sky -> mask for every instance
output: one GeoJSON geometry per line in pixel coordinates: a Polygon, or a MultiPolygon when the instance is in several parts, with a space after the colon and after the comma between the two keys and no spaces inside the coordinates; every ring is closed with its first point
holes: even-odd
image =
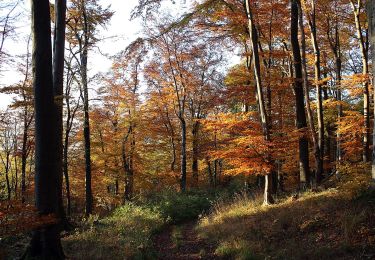
{"type": "MultiPolygon", "coordinates": [[[[115,12],[109,24],[98,32],[100,36],[103,40],[99,42],[98,46],[100,51],[94,50],[89,53],[88,67],[89,69],[89,76],[92,76],[99,72],[107,72],[110,68],[111,64],[111,60],[100,54],[113,55],[125,49],[127,45],[137,38],[142,35],[142,27],[140,19],[130,21],[130,16],[131,12],[137,4],[139,0],[98,0],[103,7],[111,6],[111,10],[115,12]]],[[[11,55],[19,55],[26,54],[27,46],[27,42],[30,35],[31,28],[30,9],[30,0],[19,0],[21,3],[15,12],[20,13],[20,18],[16,25],[17,38],[6,40],[4,50],[11,55]]],[[[13,62],[12,66],[1,67],[0,76],[0,87],[7,86],[22,81],[24,76],[18,72],[13,62]]],[[[177,17],[188,11],[189,7],[193,1],[182,0],[178,1],[166,0],[161,8],[168,11],[172,16],[177,17]]],[[[0,110],[5,109],[11,102],[13,96],[0,93],[0,110]]],[[[3,10],[0,10],[0,15],[2,15],[3,10]]],[[[233,59],[236,61],[239,59],[233,59]]]]}
{"type": "MultiPolygon", "coordinates": [[[[100,29],[100,36],[105,39],[97,45],[102,53],[112,55],[117,53],[124,49],[130,42],[134,40],[140,35],[142,29],[140,20],[130,21],[130,14],[132,10],[137,4],[139,0],[101,0],[100,3],[105,7],[111,5],[111,10],[115,11],[115,13],[106,29],[100,29]]],[[[26,53],[27,45],[27,40],[30,34],[31,27],[30,12],[30,1],[24,0],[20,5],[16,11],[21,14],[22,12],[20,21],[16,24],[18,36],[14,39],[6,40],[4,47],[5,51],[12,55],[20,55],[26,53]]],[[[98,72],[107,72],[111,65],[111,61],[99,53],[99,51],[94,51],[90,53],[89,60],[89,64],[90,74],[93,75],[98,72]]],[[[17,72],[15,67],[6,66],[2,71],[0,75],[0,86],[10,85],[20,81],[23,77],[17,72]]],[[[0,109],[4,109],[11,102],[11,95],[0,94],[0,109]]]]}

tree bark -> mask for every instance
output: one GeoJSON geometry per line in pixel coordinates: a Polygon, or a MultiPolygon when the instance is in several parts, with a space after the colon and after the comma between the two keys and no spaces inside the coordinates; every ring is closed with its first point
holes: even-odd
{"type": "Polygon", "coordinates": [[[181,116],[179,117],[181,128],[181,169],[180,184],[180,188],[182,192],[185,192],[186,190],[187,167],[187,163],[186,144],[187,135],[186,128],[186,124],[185,119],[181,116]]]}
{"type": "Polygon", "coordinates": [[[83,6],[83,11],[82,15],[83,19],[83,42],[81,42],[82,46],[80,46],[80,59],[81,63],[80,66],[81,82],[83,90],[84,121],[84,135],[85,157],[85,195],[86,199],[85,208],[85,212],[86,216],[92,214],[93,202],[92,188],[91,179],[91,145],[90,128],[89,105],[88,81],[87,74],[88,51],[89,31],[87,17],[86,12],[86,8],[87,7],[83,6]]]}
{"type": "Polygon", "coordinates": [[[302,56],[301,56],[303,80],[303,87],[306,106],[307,116],[308,121],[309,125],[309,129],[311,133],[311,137],[313,145],[314,150],[315,168],[317,170],[323,166],[323,162],[320,153],[319,145],[317,139],[314,122],[313,114],[310,103],[309,92],[309,87],[307,67],[306,50],[306,39],[304,30],[303,15],[300,1],[298,3],[299,17],[299,26],[301,33],[301,52],[302,56]]]}
{"type": "MultiPolygon", "coordinates": [[[[253,55],[254,73],[256,82],[257,96],[258,104],[260,115],[262,129],[264,138],[266,142],[270,142],[270,136],[269,129],[268,120],[263,93],[261,77],[260,62],[259,52],[258,45],[258,33],[253,20],[253,16],[249,0],[245,0],[245,5],[248,21],[248,25],[253,55]]],[[[272,195],[273,187],[272,189],[273,180],[272,182],[273,173],[271,172],[266,174],[265,179],[266,179],[264,193],[264,204],[266,205],[274,203],[272,195]]],[[[270,163],[271,161],[270,157],[269,159],[270,163]]]]}
{"type": "MultiPolygon", "coordinates": [[[[296,121],[298,130],[303,131],[307,127],[306,116],[304,106],[304,99],[302,67],[302,63],[299,43],[298,36],[298,23],[299,19],[298,0],[291,0],[291,41],[293,56],[294,68],[295,74],[294,83],[294,87],[296,107],[296,121]]],[[[307,185],[310,185],[309,158],[308,146],[308,142],[307,138],[304,133],[301,133],[302,136],[299,137],[299,157],[300,179],[300,188],[305,189],[307,185]]]]}
{"type": "Polygon", "coordinates": [[[54,35],[53,58],[53,77],[54,99],[55,118],[56,138],[56,170],[59,177],[58,191],[59,199],[59,208],[60,212],[59,215],[62,219],[63,223],[67,223],[63,200],[62,184],[63,172],[63,96],[64,90],[63,86],[64,80],[64,66],[65,42],[66,0],[55,0],[55,22],[54,35]]]}
{"type": "MultiPolygon", "coordinates": [[[[372,69],[372,79],[374,83],[375,68],[374,63],[375,65],[375,5],[374,1],[370,0],[371,1],[367,1],[367,14],[369,27],[370,37],[371,52],[372,64],[373,64],[372,69]]],[[[372,180],[374,184],[375,182],[375,145],[373,146],[372,155],[372,180]]],[[[374,127],[373,134],[373,144],[375,144],[375,129],[374,127]]],[[[375,106],[374,108],[374,115],[375,113],[375,106]]],[[[375,93],[374,91],[374,95],[375,97],[375,93]]]]}
{"type": "Polygon", "coordinates": [[[49,0],[32,0],[31,4],[32,18],[33,46],[33,80],[35,116],[35,201],[37,210],[40,215],[48,215],[53,214],[56,218],[56,223],[44,227],[36,231],[34,231],[30,245],[23,258],[64,259],[60,238],[59,217],[59,192],[61,189],[61,176],[58,175],[57,162],[57,140],[55,124],[56,116],[54,105],[54,95],[53,86],[52,63],[51,28],[50,11],[49,0]]]}
{"type": "Polygon", "coordinates": [[[199,171],[198,166],[199,146],[199,129],[200,123],[198,122],[194,122],[193,124],[192,137],[193,135],[192,146],[193,146],[192,153],[192,172],[193,182],[193,186],[197,187],[199,182],[199,171]]]}
{"type": "MultiPolygon", "coordinates": [[[[363,132],[363,162],[368,162],[370,159],[369,149],[370,129],[370,121],[369,108],[370,104],[369,85],[367,79],[363,84],[364,91],[363,98],[364,105],[363,106],[364,127],[363,132]]],[[[366,40],[362,33],[362,26],[360,20],[360,13],[362,6],[361,1],[358,1],[358,5],[355,4],[353,0],[350,0],[353,10],[355,21],[357,36],[359,40],[362,62],[362,75],[367,76],[369,72],[368,63],[368,51],[366,47],[366,40]]]]}
{"type": "Polygon", "coordinates": [[[317,108],[318,130],[318,145],[319,149],[318,152],[319,158],[315,175],[315,181],[317,185],[320,183],[323,177],[323,171],[324,149],[324,127],[323,106],[322,89],[320,81],[321,81],[321,60],[320,49],[318,43],[317,36],[316,15],[315,4],[315,0],[311,0],[311,13],[307,15],[309,16],[309,28],[310,26],[312,44],[314,52],[314,70],[315,78],[314,78],[316,90],[317,108]]]}

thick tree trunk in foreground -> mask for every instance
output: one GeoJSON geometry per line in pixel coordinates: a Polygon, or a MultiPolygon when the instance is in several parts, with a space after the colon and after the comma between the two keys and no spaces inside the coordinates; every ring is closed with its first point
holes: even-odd
{"type": "MultiPolygon", "coordinates": [[[[253,52],[254,71],[256,82],[257,96],[258,104],[261,120],[262,129],[264,138],[266,142],[270,142],[270,136],[269,129],[268,120],[263,93],[261,77],[260,62],[259,52],[258,45],[258,33],[254,24],[253,17],[249,0],[245,0],[245,4],[248,21],[248,25],[250,36],[251,44],[253,52]]],[[[273,180],[272,182],[273,173],[271,172],[265,176],[264,201],[265,206],[274,202],[272,195],[273,187],[272,189],[273,180]]],[[[271,158],[268,159],[271,161],[271,158]]]]}
{"type": "Polygon", "coordinates": [[[48,0],[33,0],[31,5],[32,15],[33,49],[33,83],[35,99],[35,187],[35,197],[36,207],[40,215],[44,216],[52,214],[57,218],[57,223],[48,225],[34,232],[30,245],[23,258],[50,259],[63,259],[64,257],[59,234],[60,230],[58,223],[59,221],[59,202],[61,187],[59,187],[61,178],[58,174],[57,165],[57,144],[55,124],[56,116],[54,106],[54,97],[52,71],[52,58],[50,8],[48,0]]]}
{"type": "MultiPolygon", "coordinates": [[[[297,128],[303,131],[307,126],[305,110],[304,105],[304,97],[303,84],[302,63],[299,43],[298,36],[298,23],[299,17],[298,4],[298,0],[291,0],[291,41],[293,56],[295,76],[294,89],[295,93],[296,109],[296,117],[297,128]]],[[[310,183],[309,160],[308,141],[306,135],[302,133],[303,134],[299,139],[299,156],[300,178],[300,184],[302,189],[306,188],[310,183]]]]}
{"type": "Polygon", "coordinates": [[[63,86],[64,80],[64,70],[65,36],[66,4],[66,0],[55,0],[55,26],[54,31],[53,62],[53,80],[55,111],[56,116],[55,120],[56,134],[56,160],[57,174],[60,178],[58,187],[59,201],[59,215],[62,219],[64,226],[66,226],[67,222],[66,216],[64,208],[62,187],[63,169],[63,95],[64,91],[63,86]]]}

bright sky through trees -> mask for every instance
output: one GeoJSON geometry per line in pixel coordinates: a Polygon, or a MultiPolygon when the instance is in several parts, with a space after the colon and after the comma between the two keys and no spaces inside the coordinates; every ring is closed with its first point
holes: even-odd
{"type": "MultiPolygon", "coordinates": [[[[101,0],[102,6],[106,6],[111,5],[111,10],[116,11],[110,23],[106,29],[101,29],[100,36],[103,40],[98,45],[100,47],[95,49],[93,54],[89,60],[89,67],[91,76],[98,72],[105,72],[111,65],[111,61],[104,55],[113,55],[125,48],[132,40],[136,39],[137,35],[141,33],[141,29],[139,21],[129,21],[131,12],[138,2],[137,0],[101,0]]],[[[30,34],[30,5],[29,1],[22,1],[16,11],[20,13],[22,18],[17,23],[17,27],[21,28],[21,30],[17,30],[18,35],[5,43],[5,51],[9,53],[21,55],[26,53],[27,40],[30,34]]],[[[0,86],[3,86],[18,82],[21,76],[15,70],[16,66],[16,61],[2,69],[0,76],[0,86]]],[[[0,108],[5,108],[11,100],[11,96],[8,94],[0,94],[0,108]]]]}

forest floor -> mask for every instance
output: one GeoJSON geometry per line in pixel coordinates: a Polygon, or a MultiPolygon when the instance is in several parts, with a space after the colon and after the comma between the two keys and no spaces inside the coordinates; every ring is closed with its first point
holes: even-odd
{"type": "MultiPolygon", "coordinates": [[[[71,232],[63,234],[63,246],[68,259],[180,259],[184,260],[207,259],[375,259],[375,189],[364,188],[355,181],[349,181],[341,185],[333,185],[319,192],[306,192],[296,196],[284,196],[278,199],[276,205],[262,206],[262,200],[241,192],[229,200],[216,199],[207,204],[208,197],[201,193],[167,195],[156,202],[129,204],[117,209],[108,217],[101,219],[93,217],[71,232]],[[206,213],[201,216],[202,208],[206,213]]],[[[14,259],[17,253],[22,253],[23,248],[27,243],[24,236],[19,239],[14,238],[0,241],[0,248],[5,245],[5,250],[11,253],[3,259],[14,259]]],[[[359,180],[363,183],[368,180],[359,180]]]]}
{"type": "Polygon", "coordinates": [[[280,202],[276,205],[265,207],[261,206],[259,202],[243,197],[231,204],[217,205],[215,211],[196,222],[190,222],[180,225],[170,226],[154,237],[154,245],[158,259],[181,259],[185,260],[204,259],[375,259],[375,191],[368,191],[352,196],[348,194],[342,194],[338,189],[331,189],[318,193],[306,193],[297,199],[291,197],[280,202]]]}
{"type": "Polygon", "coordinates": [[[153,240],[155,250],[156,250],[158,259],[172,260],[177,259],[185,260],[202,259],[218,259],[218,257],[215,253],[215,248],[216,248],[214,243],[210,243],[206,240],[201,238],[196,230],[197,223],[196,221],[192,221],[180,225],[176,225],[170,226],[155,236],[153,240]]]}

